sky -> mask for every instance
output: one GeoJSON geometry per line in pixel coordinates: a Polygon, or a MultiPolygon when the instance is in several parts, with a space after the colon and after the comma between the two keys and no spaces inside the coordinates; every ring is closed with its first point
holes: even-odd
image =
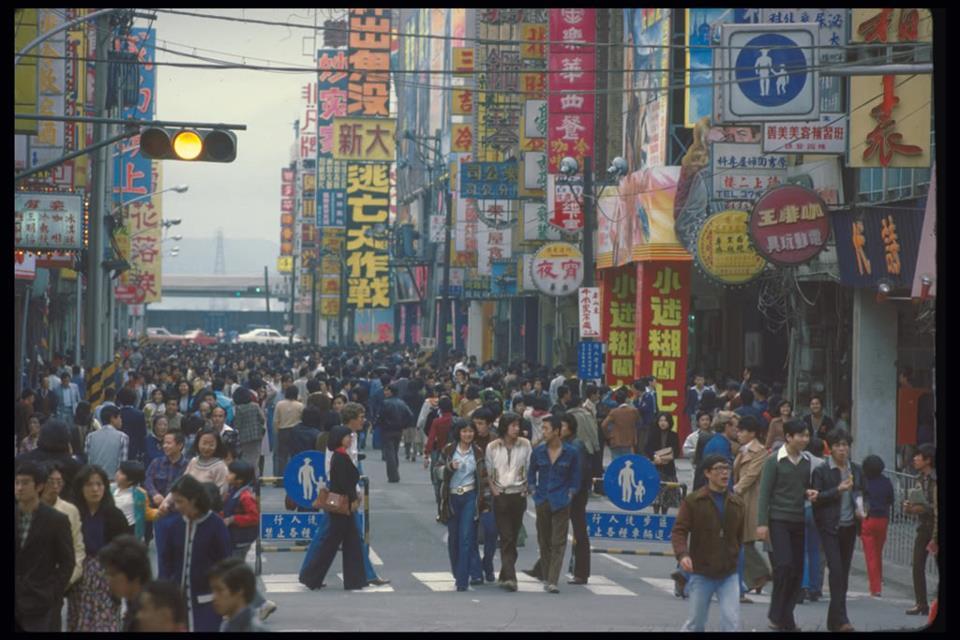
{"type": "MultiPolygon", "coordinates": [[[[267,239],[279,245],[280,191],[280,170],[290,162],[290,150],[294,140],[293,122],[303,114],[302,87],[315,79],[315,74],[237,70],[197,69],[159,66],[156,116],[157,120],[244,124],[248,130],[235,132],[238,138],[237,157],[233,163],[196,163],[164,161],[164,187],[189,184],[187,193],[166,192],[163,196],[164,218],[182,218],[182,224],[174,230],[186,238],[213,238],[221,226],[228,245],[231,238],[267,239]]],[[[280,66],[312,67],[313,59],[312,31],[271,25],[248,24],[158,12],[155,25],[158,46],[235,63],[241,63],[267,65],[266,59],[280,66]]],[[[314,9],[184,9],[190,12],[314,25],[314,9]]],[[[156,61],[198,63],[202,61],[157,50],[156,61]]],[[[318,21],[321,26],[329,11],[321,9],[318,21]]],[[[135,26],[146,26],[146,20],[138,19],[135,26]]],[[[317,45],[322,46],[322,34],[318,34],[317,45]]],[[[211,260],[216,248],[211,245],[211,260]]]]}

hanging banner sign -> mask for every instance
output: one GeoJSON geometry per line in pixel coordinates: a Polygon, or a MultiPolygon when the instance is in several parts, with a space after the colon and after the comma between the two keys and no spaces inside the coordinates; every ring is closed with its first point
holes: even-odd
{"type": "Polygon", "coordinates": [[[333,130],[334,134],[332,151],[334,159],[341,160],[381,162],[393,162],[396,157],[396,120],[383,118],[342,118],[338,117],[333,119],[333,130]]]}
{"type": "Polygon", "coordinates": [[[514,159],[502,162],[464,162],[460,168],[460,196],[464,198],[492,198],[517,199],[517,184],[518,172],[517,161],[514,159]]]}
{"type": "Polygon", "coordinates": [[[601,338],[600,310],[600,287],[581,287],[579,290],[579,314],[580,338],[601,338]]]}
{"type": "Polygon", "coordinates": [[[584,273],[582,253],[574,244],[561,242],[555,242],[544,245],[536,252],[531,267],[531,277],[538,290],[546,295],[557,296],[562,296],[575,293],[582,282],[584,273]]]}
{"type": "Polygon", "coordinates": [[[748,228],[750,214],[746,211],[726,210],[709,217],[702,227],[698,236],[696,258],[697,262],[704,273],[709,277],[725,285],[743,285],[758,277],[767,264],[764,259],[751,245],[748,228]]]}
{"type": "Polygon", "coordinates": [[[848,118],[845,114],[833,113],[821,115],[819,122],[793,122],[765,123],[763,134],[763,153],[771,153],[836,154],[841,155],[845,154],[847,145],[848,118]]]}
{"type": "Polygon", "coordinates": [[[796,185],[785,185],[771,190],[758,200],[750,218],[750,234],[757,251],[770,262],[785,266],[790,266],[806,263],[819,254],[826,245],[830,230],[830,224],[826,215],[827,206],[814,191],[796,185]]]}
{"type": "Polygon", "coordinates": [[[583,179],[581,174],[570,178],[564,177],[559,179],[551,173],[548,177],[548,209],[550,213],[548,220],[550,225],[568,233],[580,231],[584,225],[584,216],[582,204],[583,198],[583,179]]]}
{"type": "Polygon", "coordinates": [[[84,248],[83,238],[84,216],[83,196],[71,194],[15,192],[15,248],[35,250],[79,250],[84,248]]]}
{"type": "Polygon", "coordinates": [[[603,358],[603,343],[599,342],[595,342],[581,341],[578,345],[578,378],[581,380],[598,380],[602,378],[604,361],[603,358]]]}

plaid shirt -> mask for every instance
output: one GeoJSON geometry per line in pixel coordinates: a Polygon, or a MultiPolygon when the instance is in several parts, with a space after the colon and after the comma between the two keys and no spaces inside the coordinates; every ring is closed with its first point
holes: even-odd
{"type": "Polygon", "coordinates": [[[181,455],[177,462],[171,462],[165,454],[164,456],[154,460],[147,469],[144,483],[150,499],[157,494],[166,497],[174,482],[182,476],[187,467],[188,461],[185,456],[181,455]]]}

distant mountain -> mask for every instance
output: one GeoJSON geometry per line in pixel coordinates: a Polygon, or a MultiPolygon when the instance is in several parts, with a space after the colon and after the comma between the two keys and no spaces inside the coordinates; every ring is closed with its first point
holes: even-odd
{"type": "MultiPolygon", "coordinates": [[[[268,267],[271,275],[276,275],[276,264],[279,251],[279,243],[263,239],[239,238],[224,237],[225,275],[262,275],[264,266],[268,267]]],[[[162,269],[165,274],[213,274],[216,258],[216,237],[208,238],[185,238],[177,242],[168,239],[164,247],[180,246],[179,256],[175,258],[164,255],[162,269]]]]}

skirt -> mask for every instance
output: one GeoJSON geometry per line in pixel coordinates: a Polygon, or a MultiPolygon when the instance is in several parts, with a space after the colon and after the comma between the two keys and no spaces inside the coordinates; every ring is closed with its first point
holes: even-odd
{"type": "Polygon", "coordinates": [[[89,555],[84,558],[82,577],[72,589],[68,591],[68,630],[72,632],[76,631],[97,632],[120,632],[122,623],[120,602],[115,600],[110,594],[109,587],[104,568],[95,557],[89,555]]]}

